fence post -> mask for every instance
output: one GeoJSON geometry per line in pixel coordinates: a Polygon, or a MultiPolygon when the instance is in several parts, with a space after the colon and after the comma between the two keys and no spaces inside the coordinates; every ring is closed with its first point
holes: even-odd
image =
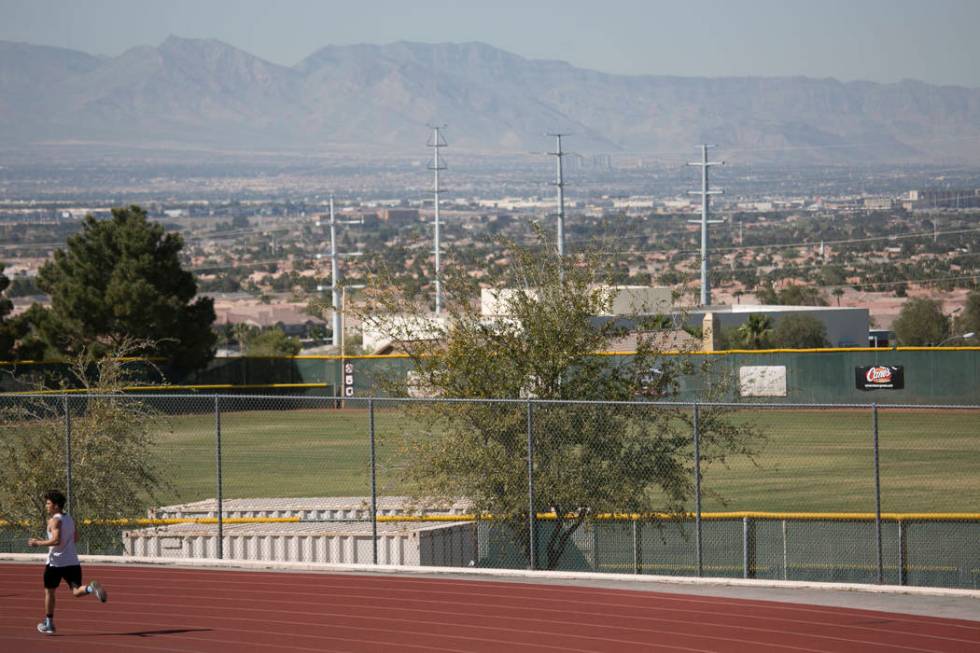
{"type": "Polygon", "coordinates": [[[639,520],[639,516],[634,516],[632,520],[633,557],[633,570],[634,574],[642,574],[641,535],[639,520]]]}
{"type": "Polygon", "coordinates": [[[700,433],[699,428],[700,408],[698,403],[693,403],[693,423],[695,502],[695,521],[696,531],[695,536],[697,577],[703,576],[703,563],[701,493],[700,445],[700,433]]]}
{"type": "Polygon", "coordinates": [[[69,396],[65,394],[62,397],[63,401],[64,419],[65,424],[66,488],[65,487],[66,503],[65,510],[68,514],[72,514],[72,427],[69,396]]]}
{"type": "Polygon", "coordinates": [[[374,565],[378,565],[378,544],[377,521],[377,502],[376,479],[376,448],[375,425],[374,400],[368,399],[370,434],[371,494],[372,549],[372,560],[374,565]]]}
{"type": "Polygon", "coordinates": [[[755,521],[748,517],[743,517],[743,578],[755,578],[756,555],[755,550],[756,546],[755,521]]]}
{"type": "Polygon", "coordinates": [[[533,467],[533,452],[532,405],[529,400],[526,404],[527,451],[528,487],[529,509],[529,557],[529,569],[534,571],[537,567],[536,514],[534,492],[533,467]]]}
{"type": "Polygon", "coordinates": [[[783,567],[783,579],[788,581],[788,556],[787,533],[787,520],[783,519],[782,522],[782,545],[783,567]]]}
{"type": "Polygon", "coordinates": [[[879,440],[878,407],[877,403],[872,403],[873,440],[874,462],[875,506],[876,563],[877,571],[877,584],[883,584],[883,561],[882,538],[881,503],[880,473],[879,456],[879,440]]]}
{"type": "Polygon", "coordinates": [[[898,520],[898,553],[899,559],[898,563],[899,567],[898,579],[899,585],[907,585],[907,564],[906,560],[907,552],[907,532],[904,520],[898,520]]]}
{"type": "Polygon", "coordinates": [[[216,550],[218,559],[223,559],[223,498],[221,435],[221,424],[220,399],[218,395],[214,395],[214,402],[215,431],[216,441],[216,491],[217,513],[217,535],[216,550]]]}

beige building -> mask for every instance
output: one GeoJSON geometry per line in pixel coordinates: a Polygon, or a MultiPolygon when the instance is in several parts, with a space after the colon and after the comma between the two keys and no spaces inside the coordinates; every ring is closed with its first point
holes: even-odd
{"type": "MultiPolygon", "coordinates": [[[[624,286],[612,286],[604,288],[610,301],[610,309],[603,316],[630,315],[637,314],[652,315],[669,313],[671,306],[671,289],[666,287],[624,286]]],[[[519,291],[514,289],[493,289],[483,288],[481,292],[481,314],[486,317],[505,316],[510,313],[508,306],[519,291]]],[[[531,296],[535,295],[533,289],[526,291],[531,296]]]]}

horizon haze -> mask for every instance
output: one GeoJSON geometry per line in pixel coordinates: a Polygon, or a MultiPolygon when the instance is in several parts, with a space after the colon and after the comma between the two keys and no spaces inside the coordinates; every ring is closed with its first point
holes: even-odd
{"type": "Polygon", "coordinates": [[[658,1],[612,0],[600,4],[578,0],[542,0],[532,3],[503,0],[489,5],[432,0],[404,3],[397,0],[376,0],[359,4],[290,0],[273,5],[259,0],[240,0],[231,12],[226,3],[177,0],[133,3],[122,0],[96,0],[77,5],[51,0],[0,0],[0,39],[76,49],[99,56],[115,57],[134,47],[161,44],[171,33],[188,38],[214,38],[278,65],[293,66],[324,45],[386,44],[403,40],[430,44],[479,41],[530,59],[558,60],[608,74],[671,75],[686,77],[777,77],[796,76],[890,83],[912,78],[932,84],[980,87],[980,43],[973,36],[980,21],[980,4],[969,0],[880,0],[807,2],[803,0],[705,0],[695,5],[658,1]]]}

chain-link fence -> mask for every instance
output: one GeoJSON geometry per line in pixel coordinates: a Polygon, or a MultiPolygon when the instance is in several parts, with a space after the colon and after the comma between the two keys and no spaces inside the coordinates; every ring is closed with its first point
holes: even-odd
{"type": "Polygon", "coordinates": [[[81,532],[80,552],[133,557],[179,557],[547,569],[966,587],[980,587],[980,406],[777,405],[705,403],[629,403],[251,396],[69,395],[0,395],[0,551],[27,551],[26,539],[44,529],[42,494],[52,487],[64,489],[81,532]]]}

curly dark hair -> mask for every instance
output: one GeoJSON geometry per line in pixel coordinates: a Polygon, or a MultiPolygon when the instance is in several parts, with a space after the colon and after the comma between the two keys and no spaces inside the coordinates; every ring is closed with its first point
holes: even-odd
{"type": "Polygon", "coordinates": [[[57,505],[60,509],[64,508],[66,502],[66,498],[64,494],[59,490],[50,490],[44,494],[44,500],[50,500],[53,504],[57,505]]]}

